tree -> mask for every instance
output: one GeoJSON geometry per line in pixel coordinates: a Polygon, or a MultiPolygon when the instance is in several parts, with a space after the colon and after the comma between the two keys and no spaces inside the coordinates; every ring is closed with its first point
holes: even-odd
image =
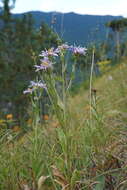
{"type": "Polygon", "coordinates": [[[106,26],[111,28],[114,33],[115,31],[116,35],[116,48],[117,52],[116,50],[117,54],[117,58],[119,59],[120,55],[120,33],[123,33],[127,27],[127,19],[125,18],[121,18],[123,19],[115,20],[111,21],[106,24],[106,26]]]}
{"type": "MultiPolygon", "coordinates": [[[[2,10],[3,10],[1,18],[2,24],[0,30],[0,71],[1,69],[0,78],[1,81],[0,86],[0,93],[1,95],[0,106],[6,107],[7,112],[11,111],[16,117],[19,117],[26,112],[28,100],[23,94],[23,90],[28,86],[28,81],[34,79],[35,75],[34,69],[33,52],[35,57],[36,58],[40,54],[41,50],[54,46],[58,43],[58,39],[57,35],[52,32],[47,25],[43,24],[41,28],[37,30],[34,27],[34,20],[30,14],[25,14],[20,18],[15,18],[11,16],[10,10],[14,2],[14,0],[12,4],[10,3],[13,1],[7,0],[2,1],[2,10]],[[8,104],[12,106],[8,109],[8,104]]],[[[38,63],[39,61],[37,58],[36,60],[38,63]]]]}

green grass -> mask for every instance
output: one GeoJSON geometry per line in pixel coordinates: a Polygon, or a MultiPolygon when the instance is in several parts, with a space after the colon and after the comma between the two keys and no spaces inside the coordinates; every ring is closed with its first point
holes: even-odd
{"type": "Polygon", "coordinates": [[[126,136],[127,132],[127,76],[127,63],[125,59],[120,64],[115,66],[111,70],[92,82],[92,89],[96,89],[91,91],[91,98],[89,94],[89,90],[84,90],[84,85],[80,88],[78,94],[72,97],[70,95],[67,101],[68,105],[62,122],[59,119],[61,113],[57,113],[59,117],[50,115],[49,118],[44,124],[39,123],[38,111],[34,106],[35,116],[31,125],[26,126],[29,130],[24,135],[20,136],[21,131],[15,132],[9,129],[0,129],[0,148],[1,152],[0,157],[0,189],[9,190],[65,190],[101,190],[116,189],[123,190],[127,189],[126,167],[127,145],[127,140],[126,136]],[[90,97],[91,99],[91,106],[90,103],[90,97]]]}

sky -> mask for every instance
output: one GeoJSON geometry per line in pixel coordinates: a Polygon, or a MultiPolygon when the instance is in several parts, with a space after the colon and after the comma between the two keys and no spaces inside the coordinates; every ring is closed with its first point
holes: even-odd
{"type": "Polygon", "coordinates": [[[15,8],[14,8],[12,12],[15,13],[21,13],[29,11],[41,11],[46,12],[55,11],[64,13],[69,12],[73,12],[81,14],[101,15],[121,15],[125,17],[127,17],[127,0],[16,0],[15,8]]]}

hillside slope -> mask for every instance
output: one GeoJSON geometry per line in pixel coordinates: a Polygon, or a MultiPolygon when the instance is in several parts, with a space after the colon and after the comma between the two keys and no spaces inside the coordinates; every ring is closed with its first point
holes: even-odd
{"type": "MultiPolygon", "coordinates": [[[[104,113],[110,112],[117,113],[121,112],[125,114],[126,116],[127,112],[127,108],[126,110],[127,104],[127,100],[126,96],[127,92],[127,77],[126,79],[127,73],[127,64],[126,60],[123,60],[121,64],[113,66],[110,71],[109,69],[103,76],[95,78],[93,82],[93,89],[96,89],[96,94],[98,101],[99,106],[103,112],[104,113]]],[[[80,110],[81,108],[81,112],[83,111],[82,109],[84,109],[86,104],[89,103],[88,93],[86,93],[87,90],[85,90],[85,84],[84,83],[84,88],[82,84],[82,86],[79,94],[73,98],[75,99],[71,100],[78,103],[77,104],[76,108],[81,105],[80,110]],[[84,106],[82,103],[80,102],[84,102],[84,106]]]]}
{"type": "Polygon", "coordinates": [[[65,125],[61,125],[60,119],[53,114],[45,115],[45,122],[40,123],[38,114],[35,102],[33,105],[34,110],[31,118],[26,123],[22,122],[23,126],[20,127],[16,126],[11,130],[1,126],[0,134],[1,140],[0,146],[1,150],[0,169],[1,173],[0,178],[0,189],[17,190],[23,189],[26,187],[33,190],[36,185],[41,190],[61,189],[72,190],[103,190],[126,190],[127,188],[127,116],[127,77],[127,62],[125,58],[120,64],[114,66],[105,74],[93,80],[92,91],[85,88],[86,84],[83,84],[77,95],[74,96],[67,99],[66,115],[65,125]],[[21,132],[25,129],[25,133],[21,132]]]}
{"type": "MultiPolygon", "coordinates": [[[[106,73],[102,76],[95,79],[94,80],[92,85],[91,100],[90,97],[90,91],[85,89],[85,83],[80,89],[78,94],[72,99],[71,100],[71,109],[73,113],[72,115],[76,117],[81,123],[86,122],[91,119],[91,127],[94,129],[96,122],[102,129],[105,124],[106,130],[106,131],[110,131],[109,136],[111,135],[112,136],[108,143],[104,145],[101,153],[101,149],[100,147],[101,156],[105,153],[104,158],[106,154],[118,159],[120,163],[124,163],[125,166],[127,164],[126,160],[127,154],[126,143],[127,145],[127,63],[126,59],[123,59],[120,64],[114,66],[106,73]],[[91,101],[91,106],[90,104],[91,101]]],[[[94,136],[91,137],[96,139],[97,137],[95,134],[95,138],[94,136]]],[[[103,134],[102,136],[102,140],[104,138],[103,134]]],[[[127,183],[125,186],[127,187],[127,183]]]]}

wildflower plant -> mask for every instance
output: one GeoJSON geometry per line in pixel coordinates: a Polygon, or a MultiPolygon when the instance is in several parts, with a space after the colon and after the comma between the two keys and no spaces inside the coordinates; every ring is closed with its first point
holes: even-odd
{"type": "Polygon", "coordinates": [[[49,97],[51,103],[53,107],[55,113],[62,127],[65,128],[66,118],[67,104],[67,100],[68,92],[70,88],[72,83],[72,79],[74,78],[74,74],[76,61],[76,57],[79,55],[83,55],[83,57],[86,53],[86,48],[78,47],[74,46],[70,46],[66,43],[59,46],[55,49],[56,48],[51,48],[47,50],[41,52],[40,57],[41,57],[39,65],[35,65],[35,72],[37,72],[37,78],[39,79],[38,82],[31,81],[31,83],[28,88],[28,89],[24,91],[24,94],[29,93],[31,94],[38,89],[42,88],[45,89],[49,97]],[[69,77],[68,76],[68,64],[66,58],[70,57],[71,53],[73,57],[74,56],[75,63],[73,64],[71,73],[69,77]],[[56,66],[57,64],[59,68],[60,67],[59,73],[55,71],[58,70],[56,66]]]}
{"type": "MultiPolygon", "coordinates": [[[[77,56],[85,56],[86,52],[86,48],[71,46],[65,43],[61,45],[56,48],[51,48],[47,50],[41,52],[40,57],[40,64],[35,65],[34,68],[37,75],[37,82],[32,81],[28,87],[29,88],[23,92],[28,94],[30,94],[32,100],[32,104],[35,109],[36,120],[33,125],[35,133],[35,139],[38,139],[38,133],[39,129],[38,128],[39,114],[42,108],[38,102],[39,99],[42,95],[43,89],[47,94],[53,109],[53,113],[56,117],[57,122],[58,120],[59,126],[55,131],[57,138],[57,142],[55,146],[57,145],[55,153],[59,158],[57,158],[55,164],[59,169],[59,163],[62,159],[62,162],[65,167],[62,172],[67,175],[71,181],[72,173],[72,162],[73,152],[72,147],[73,139],[72,141],[71,126],[69,108],[69,91],[71,87],[72,82],[74,78],[75,69],[77,58],[77,56]],[[71,56],[73,56],[74,63],[71,65],[71,56]],[[71,68],[70,76],[68,73],[68,67],[71,68]]],[[[37,149],[38,140],[35,140],[35,144],[36,153],[37,149]]],[[[74,173],[76,172],[74,167],[74,173]]]]}

